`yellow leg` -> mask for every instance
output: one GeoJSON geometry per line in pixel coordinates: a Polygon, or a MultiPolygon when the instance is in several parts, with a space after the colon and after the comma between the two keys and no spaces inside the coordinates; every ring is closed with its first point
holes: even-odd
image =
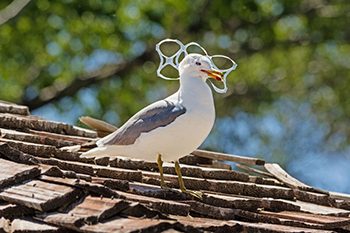
{"type": "Polygon", "coordinates": [[[178,161],[175,161],[175,169],[177,173],[179,182],[179,187],[182,192],[190,194],[200,199],[202,199],[202,197],[203,193],[199,191],[191,191],[186,189],[184,185],[184,183],[182,177],[180,168],[179,163],[178,161]]]}
{"type": "Polygon", "coordinates": [[[159,171],[161,179],[161,188],[173,191],[172,189],[167,186],[166,185],[164,181],[163,169],[162,165],[163,167],[163,161],[161,160],[161,156],[159,153],[157,161],[159,169],[159,171]]]}

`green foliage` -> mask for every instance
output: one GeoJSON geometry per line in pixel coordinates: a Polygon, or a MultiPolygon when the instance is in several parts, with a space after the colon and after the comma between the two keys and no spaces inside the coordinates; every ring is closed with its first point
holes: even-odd
{"type": "MultiPolygon", "coordinates": [[[[155,72],[159,62],[154,47],[163,37],[176,38],[185,43],[196,41],[206,48],[209,54],[222,54],[232,57],[238,64],[238,68],[228,78],[229,92],[223,96],[215,95],[217,102],[217,112],[220,117],[228,116],[237,109],[254,114],[264,114],[274,108],[272,103],[284,97],[300,103],[309,103],[319,120],[327,122],[331,125],[330,134],[341,131],[347,138],[349,134],[350,104],[348,91],[350,87],[349,71],[350,65],[350,30],[349,3],[342,1],[305,0],[301,1],[272,0],[212,1],[197,0],[191,1],[180,0],[176,1],[146,0],[131,1],[95,0],[64,0],[60,1],[39,0],[31,2],[15,17],[0,26],[0,99],[27,104],[41,96],[53,96],[68,86],[79,76],[101,68],[107,64],[127,64],[147,51],[154,51],[149,58],[121,75],[113,75],[108,79],[101,81],[96,80],[84,90],[71,94],[63,102],[53,102],[58,109],[65,111],[79,107],[83,114],[101,118],[111,115],[111,111],[117,112],[120,119],[116,122],[120,124],[143,106],[176,90],[177,84],[158,79],[155,72]],[[84,93],[98,99],[94,105],[88,105],[84,99],[84,93]]],[[[2,10],[13,1],[3,0],[0,4],[2,10]]]]}

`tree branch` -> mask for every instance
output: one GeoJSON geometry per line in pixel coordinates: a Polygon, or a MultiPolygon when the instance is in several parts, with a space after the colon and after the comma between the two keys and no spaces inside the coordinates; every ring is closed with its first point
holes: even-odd
{"type": "Polygon", "coordinates": [[[6,22],[17,15],[30,1],[31,0],[15,0],[5,8],[4,9],[0,11],[0,25],[4,24],[6,22]]]}
{"type": "Polygon", "coordinates": [[[29,100],[23,99],[21,104],[28,106],[30,110],[36,109],[50,102],[59,100],[64,97],[68,96],[72,96],[76,94],[81,88],[86,87],[94,83],[109,79],[110,78],[115,75],[117,75],[121,77],[132,70],[134,67],[138,66],[151,59],[152,53],[149,49],[144,54],[138,57],[131,61],[126,61],[121,64],[113,64],[104,66],[98,70],[78,76],[76,79],[69,84],[65,86],[58,85],[54,85],[46,87],[41,90],[36,98],[29,100]]]}

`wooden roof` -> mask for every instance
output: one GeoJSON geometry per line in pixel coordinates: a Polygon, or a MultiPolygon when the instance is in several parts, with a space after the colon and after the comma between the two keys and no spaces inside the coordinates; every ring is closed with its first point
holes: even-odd
{"type": "MultiPolygon", "coordinates": [[[[96,159],[79,159],[79,152],[65,152],[58,148],[81,144],[96,140],[97,132],[62,123],[50,121],[31,115],[26,107],[0,101],[0,232],[205,232],[350,232],[350,195],[335,193],[319,190],[304,184],[290,176],[278,164],[265,164],[264,160],[198,150],[180,160],[185,186],[190,189],[204,191],[203,201],[184,194],[161,189],[157,163],[121,157],[96,159]],[[239,167],[250,171],[249,173],[234,171],[227,165],[214,158],[245,163],[239,167]],[[260,165],[253,168],[245,165],[260,165]]],[[[172,163],[164,163],[165,179],[169,187],[178,188],[176,172],[172,163]]]]}

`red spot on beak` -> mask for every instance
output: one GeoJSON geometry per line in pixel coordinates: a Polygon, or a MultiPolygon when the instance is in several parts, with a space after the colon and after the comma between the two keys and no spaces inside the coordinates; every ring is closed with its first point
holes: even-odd
{"type": "Polygon", "coordinates": [[[201,71],[207,74],[209,77],[214,78],[218,81],[222,81],[222,79],[223,73],[219,71],[215,70],[211,71],[202,69],[201,71]]]}

